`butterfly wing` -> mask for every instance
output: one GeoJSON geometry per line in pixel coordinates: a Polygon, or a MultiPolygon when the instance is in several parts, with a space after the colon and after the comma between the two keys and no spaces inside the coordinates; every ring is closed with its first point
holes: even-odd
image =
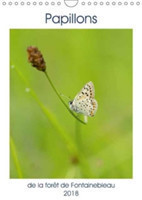
{"type": "Polygon", "coordinates": [[[85,85],[77,95],[75,96],[74,101],[77,101],[83,99],[84,97],[88,97],[93,99],[95,95],[95,91],[93,83],[91,81],[86,84],[85,85]]]}
{"type": "Polygon", "coordinates": [[[87,116],[94,116],[94,115],[96,111],[98,106],[97,102],[94,98],[95,94],[95,91],[94,86],[92,82],[88,82],[82,89],[75,97],[73,101],[73,105],[75,109],[76,112],[81,113],[87,116]]]}
{"type": "Polygon", "coordinates": [[[95,114],[98,108],[98,104],[96,100],[94,99],[93,98],[91,104],[92,106],[89,112],[89,116],[93,117],[95,114]]]}

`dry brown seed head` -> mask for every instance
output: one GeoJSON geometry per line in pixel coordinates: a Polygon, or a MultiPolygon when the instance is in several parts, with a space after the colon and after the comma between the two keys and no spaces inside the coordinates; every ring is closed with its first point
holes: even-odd
{"type": "Polygon", "coordinates": [[[44,60],[43,56],[40,51],[39,51],[37,47],[31,46],[30,45],[27,49],[28,55],[28,60],[32,65],[34,67],[38,70],[41,71],[45,71],[46,69],[46,64],[44,60]]]}

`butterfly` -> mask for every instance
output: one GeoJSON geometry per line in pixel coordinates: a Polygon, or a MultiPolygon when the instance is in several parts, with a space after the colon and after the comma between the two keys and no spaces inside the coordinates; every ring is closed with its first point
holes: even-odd
{"type": "Polygon", "coordinates": [[[98,107],[98,103],[97,102],[94,98],[95,94],[95,91],[93,83],[91,81],[87,83],[86,83],[84,87],[81,90],[75,97],[72,101],[69,101],[69,105],[70,109],[76,112],[77,113],[83,114],[84,116],[88,116],[92,117],[94,116],[96,112],[98,107]]]}

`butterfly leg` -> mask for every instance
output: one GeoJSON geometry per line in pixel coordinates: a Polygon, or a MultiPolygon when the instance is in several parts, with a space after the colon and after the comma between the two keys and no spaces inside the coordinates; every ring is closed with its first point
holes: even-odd
{"type": "Polygon", "coordinates": [[[88,122],[88,118],[85,114],[84,116],[84,122],[87,123],[88,122]]]}
{"type": "Polygon", "coordinates": [[[60,96],[62,96],[70,100],[71,100],[71,98],[61,93],[60,92],[60,96]]]}

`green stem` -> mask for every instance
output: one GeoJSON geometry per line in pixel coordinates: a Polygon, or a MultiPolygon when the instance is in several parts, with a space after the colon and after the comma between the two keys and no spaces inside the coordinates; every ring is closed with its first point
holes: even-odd
{"type": "MultiPolygon", "coordinates": [[[[81,145],[82,147],[81,142],[82,142],[81,139],[81,125],[80,127],[81,124],[77,122],[79,121],[76,121],[75,128],[75,136],[76,144],[78,147],[79,151],[81,151],[81,145]]],[[[78,117],[79,119],[79,114],[78,117]]]]}
{"type": "Polygon", "coordinates": [[[79,148],[81,148],[81,144],[79,140],[80,132],[79,122],[84,123],[82,124],[86,124],[86,123],[76,116],[69,108],[65,103],[58,92],[54,86],[54,85],[51,80],[49,76],[45,70],[45,74],[53,89],[57,95],[58,97],[70,113],[77,119],[77,123],[78,123],[76,128],[78,129],[75,131],[79,131],[76,136],[78,138],[76,138],[78,142],[77,146],[78,153],[77,154],[77,155],[79,159],[79,164],[84,178],[88,178],[93,176],[92,175],[89,164],[88,163],[86,160],[86,159],[79,148]],[[80,145],[79,147],[78,145],[79,143],[80,145]]]}
{"type": "MultiPolygon", "coordinates": [[[[92,175],[90,167],[84,155],[83,154],[82,138],[81,129],[81,125],[76,119],[75,130],[75,138],[76,144],[78,148],[79,156],[79,161],[80,171],[81,169],[80,173],[82,174],[82,177],[87,178],[93,177],[92,176],[92,175]]],[[[79,113],[78,115],[78,119],[80,117],[79,113]]]]}
{"type": "Polygon", "coordinates": [[[74,117],[80,122],[84,124],[86,124],[86,123],[77,117],[69,108],[63,100],[55,87],[50,78],[46,71],[45,70],[45,74],[53,89],[60,100],[67,109],[71,114],[73,117],[74,117]]]}
{"type": "Polygon", "coordinates": [[[20,165],[17,154],[15,144],[12,138],[12,136],[10,136],[10,142],[11,150],[13,158],[16,168],[18,175],[19,178],[23,178],[23,177],[20,165]]]}

